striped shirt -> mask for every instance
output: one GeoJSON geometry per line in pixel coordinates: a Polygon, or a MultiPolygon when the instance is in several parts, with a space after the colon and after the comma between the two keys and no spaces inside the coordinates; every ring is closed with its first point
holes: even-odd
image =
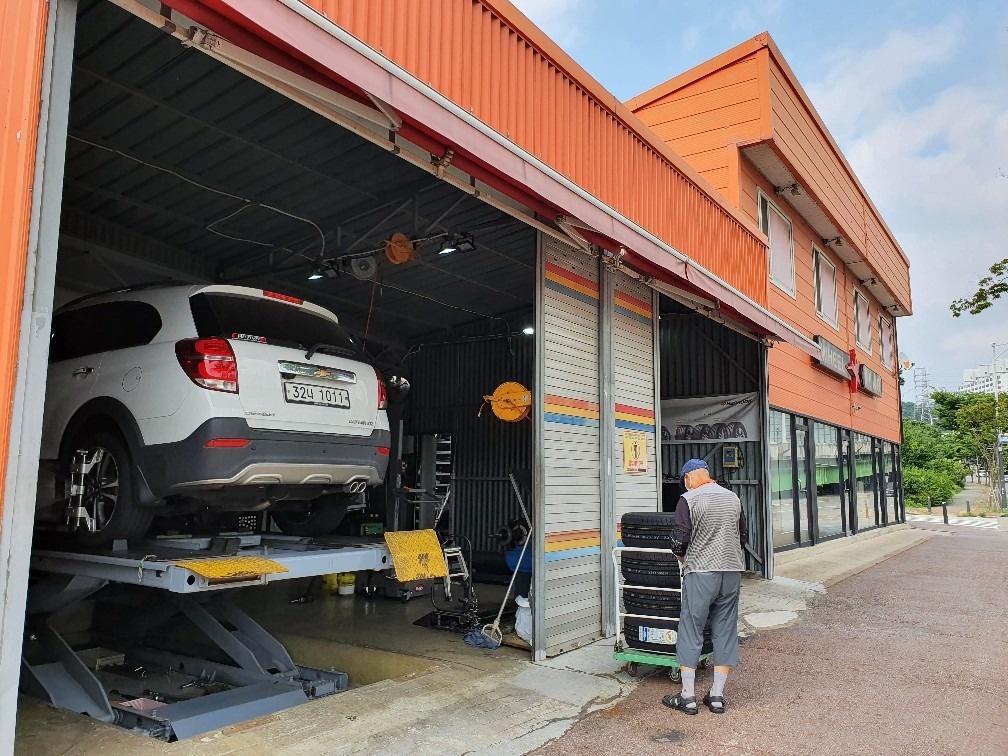
{"type": "Polygon", "coordinates": [[[745,564],[741,548],[747,541],[747,523],[738,495],[714,482],[710,482],[684,493],[676,507],[673,539],[675,543],[673,549],[679,556],[684,556],[684,573],[702,572],[745,571],[745,564]]]}

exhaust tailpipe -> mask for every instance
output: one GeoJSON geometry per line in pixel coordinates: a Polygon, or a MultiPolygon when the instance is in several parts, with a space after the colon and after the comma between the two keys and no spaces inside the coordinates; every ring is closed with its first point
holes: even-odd
{"type": "Polygon", "coordinates": [[[357,481],[352,481],[344,485],[343,489],[345,493],[357,494],[363,492],[367,487],[367,480],[355,480],[357,481]]]}

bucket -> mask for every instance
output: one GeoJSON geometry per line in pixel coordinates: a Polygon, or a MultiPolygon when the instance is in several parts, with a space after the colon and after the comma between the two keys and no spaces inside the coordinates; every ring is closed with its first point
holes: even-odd
{"type": "Polygon", "coordinates": [[[342,573],[338,575],[338,587],[337,591],[338,595],[353,595],[355,591],[356,577],[356,573],[351,572],[347,573],[342,573]]]}

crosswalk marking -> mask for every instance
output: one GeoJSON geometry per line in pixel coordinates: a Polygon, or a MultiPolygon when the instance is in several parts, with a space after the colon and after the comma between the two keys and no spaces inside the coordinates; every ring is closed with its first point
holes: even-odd
{"type": "MultiPolygon", "coordinates": [[[[994,518],[968,517],[966,518],[958,517],[949,517],[949,525],[963,526],[984,529],[999,529],[998,519],[994,518]]],[[[942,516],[928,515],[906,515],[907,522],[917,522],[939,524],[944,524],[942,516]]]]}

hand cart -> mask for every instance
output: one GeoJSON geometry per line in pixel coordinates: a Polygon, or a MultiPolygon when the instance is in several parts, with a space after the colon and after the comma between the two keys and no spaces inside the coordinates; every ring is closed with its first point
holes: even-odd
{"type": "MultiPolygon", "coordinates": [[[[615,591],[615,615],[617,616],[618,628],[614,650],[614,659],[626,662],[625,669],[629,677],[636,677],[642,664],[668,668],[668,675],[673,682],[681,682],[681,671],[674,650],[667,653],[631,648],[626,643],[623,630],[623,618],[628,617],[636,619],[653,620],[678,623],[679,618],[634,614],[621,611],[620,604],[622,593],[625,588],[668,593],[681,593],[681,588],[663,588],[651,586],[630,585],[623,583],[620,563],[622,552],[672,554],[670,550],[636,547],[615,547],[612,551],[615,591]]],[[[700,666],[705,669],[711,665],[711,653],[701,653],[700,666]]],[[[680,579],[682,576],[682,568],[680,563],[680,579]]]]}

